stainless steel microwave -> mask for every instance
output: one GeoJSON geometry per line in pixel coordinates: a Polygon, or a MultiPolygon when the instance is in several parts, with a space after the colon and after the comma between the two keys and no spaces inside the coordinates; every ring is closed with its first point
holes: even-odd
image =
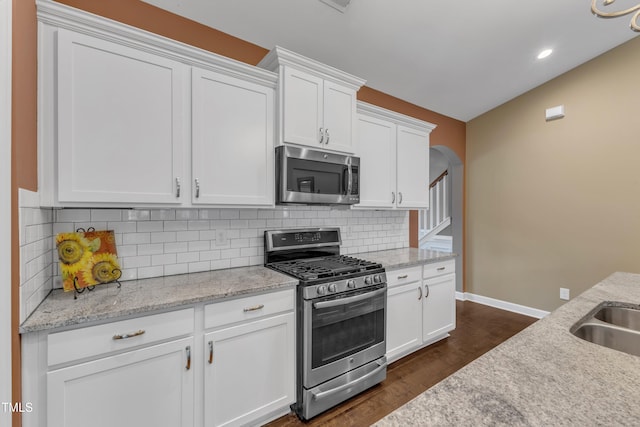
{"type": "Polygon", "coordinates": [[[276,204],[300,204],[347,205],[359,203],[360,161],[359,157],[338,154],[291,146],[277,146],[276,151],[276,204]]]}

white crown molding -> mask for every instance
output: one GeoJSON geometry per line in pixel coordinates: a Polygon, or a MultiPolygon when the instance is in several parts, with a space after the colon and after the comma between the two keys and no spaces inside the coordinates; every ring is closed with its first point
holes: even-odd
{"type": "Polygon", "coordinates": [[[357,112],[366,114],[369,116],[384,120],[390,120],[406,126],[421,130],[425,130],[430,133],[438,125],[411,117],[374,105],[361,101],[357,101],[357,112]]]}
{"type": "Polygon", "coordinates": [[[49,0],[36,0],[38,21],[56,27],[63,28],[114,42],[182,62],[186,64],[200,67],[272,87],[276,86],[278,74],[238,61],[180,42],[134,27],[49,0]]]}
{"type": "Polygon", "coordinates": [[[326,80],[329,80],[339,84],[345,85],[357,91],[367,82],[365,80],[317,61],[303,56],[279,46],[275,46],[257,65],[271,71],[277,71],[280,66],[293,66],[297,68],[301,68],[305,71],[318,76],[326,80]]]}

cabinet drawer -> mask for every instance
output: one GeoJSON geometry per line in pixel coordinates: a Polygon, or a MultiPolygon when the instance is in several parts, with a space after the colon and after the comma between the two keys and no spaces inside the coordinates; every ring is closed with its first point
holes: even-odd
{"type": "Polygon", "coordinates": [[[415,266],[386,272],[387,278],[388,286],[391,287],[408,283],[414,282],[422,279],[422,266],[415,266]]]}
{"type": "Polygon", "coordinates": [[[50,334],[47,341],[49,366],[113,352],[190,334],[194,333],[194,308],[136,318],[88,327],[50,334]]]}
{"type": "Polygon", "coordinates": [[[204,318],[205,328],[212,328],[241,321],[292,310],[294,309],[294,289],[252,296],[206,305],[204,318]]]}
{"type": "Polygon", "coordinates": [[[445,261],[429,264],[424,265],[424,269],[423,276],[425,279],[438,276],[445,274],[451,273],[455,273],[455,262],[456,261],[452,260],[445,261]]]}

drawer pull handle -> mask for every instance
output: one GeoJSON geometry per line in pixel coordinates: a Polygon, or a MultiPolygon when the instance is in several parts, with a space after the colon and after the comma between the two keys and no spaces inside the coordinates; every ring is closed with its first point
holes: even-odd
{"type": "Polygon", "coordinates": [[[115,340],[119,340],[126,339],[142,335],[147,331],[141,329],[137,331],[132,333],[124,334],[118,334],[114,335],[112,339],[115,340]]]}
{"type": "Polygon", "coordinates": [[[399,276],[396,278],[400,279],[404,279],[408,278],[408,274],[406,274],[404,275],[399,276]]]}
{"type": "Polygon", "coordinates": [[[209,351],[209,356],[208,363],[211,364],[213,363],[213,341],[209,341],[208,343],[209,351]]]}
{"type": "Polygon", "coordinates": [[[264,308],[264,304],[260,304],[258,305],[246,308],[243,309],[244,312],[248,312],[260,310],[260,309],[264,308]]]}
{"type": "Polygon", "coordinates": [[[442,271],[446,269],[446,267],[441,267],[437,268],[437,271],[442,271]]]}
{"type": "Polygon", "coordinates": [[[187,359],[186,370],[190,370],[191,364],[191,347],[189,346],[188,345],[185,349],[187,357],[187,359]]]}

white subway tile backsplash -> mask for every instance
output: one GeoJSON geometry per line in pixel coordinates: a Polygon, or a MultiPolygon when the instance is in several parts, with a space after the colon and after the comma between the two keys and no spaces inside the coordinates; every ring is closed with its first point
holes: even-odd
{"type": "Polygon", "coordinates": [[[21,306],[21,317],[30,315],[29,308],[37,306],[52,287],[60,287],[59,272],[55,243],[55,234],[90,227],[114,230],[118,253],[123,269],[122,281],[158,276],[264,264],[264,231],[271,229],[307,227],[337,226],[341,228],[343,241],[341,251],[345,254],[408,247],[408,213],[401,211],[380,211],[337,209],[326,207],[296,206],[279,206],[272,209],[142,209],[45,209],[26,207],[20,208],[21,306]]]}
{"type": "Polygon", "coordinates": [[[197,210],[185,209],[180,209],[176,210],[176,220],[197,220],[199,216],[199,211],[197,210]]]}
{"type": "Polygon", "coordinates": [[[150,210],[125,210],[123,212],[122,219],[125,221],[145,221],[150,220],[150,210]]]}
{"type": "Polygon", "coordinates": [[[205,251],[210,249],[211,247],[210,241],[198,241],[200,240],[196,241],[189,242],[188,247],[190,252],[199,251],[205,251]]]}
{"type": "Polygon", "coordinates": [[[196,262],[200,260],[199,253],[200,252],[188,252],[186,253],[178,253],[177,256],[177,263],[191,263],[196,262]]]}
{"type": "Polygon", "coordinates": [[[121,236],[123,236],[122,240],[122,244],[126,245],[131,244],[147,244],[151,243],[151,238],[150,233],[139,233],[126,233],[121,236]]]}
{"type": "Polygon", "coordinates": [[[197,262],[189,263],[188,268],[188,272],[191,273],[199,272],[208,271],[211,269],[211,265],[209,261],[200,261],[202,262],[197,262]]]}
{"type": "Polygon", "coordinates": [[[159,232],[164,231],[164,225],[163,221],[145,221],[141,222],[137,222],[137,232],[159,232]]]}
{"type": "Polygon", "coordinates": [[[165,265],[164,268],[164,275],[171,275],[184,274],[188,273],[188,264],[175,264],[171,265],[165,265]]]}
{"type": "Polygon", "coordinates": [[[158,210],[152,210],[150,213],[150,219],[153,220],[172,221],[176,219],[176,211],[172,209],[160,209],[158,210]]]}
{"type": "Polygon", "coordinates": [[[177,241],[176,232],[152,232],[151,235],[151,243],[166,243],[175,242],[177,241]]]}
{"type": "Polygon", "coordinates": [[[122,215],[120,209],[92,209],[90,215],[90,220],[94,222],[99,221],[122,221],[122,215]]]}

